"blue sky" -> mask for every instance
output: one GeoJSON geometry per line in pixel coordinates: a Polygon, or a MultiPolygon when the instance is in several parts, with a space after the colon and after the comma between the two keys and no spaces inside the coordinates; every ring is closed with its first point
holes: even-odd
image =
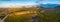
{"type": "Polygon", "coordinates": [[[38,4],[34,2],[38,0],[0,0],[0,7],[11,7],[18,6],[29,5],[35,5],[38,4]]]}
{"type": "MultiPolygon", "coordinates": [[[[27,5],[34,5],[39,4],[35,2],[37,1],[41,1],[39,0],[0,0],[0,7],[11,7],[16,6],[27,5]]],[[[43,0],[43,4],[48,4],[46,3],[55,4],[60,4],[60,0],[43,0]]]]}

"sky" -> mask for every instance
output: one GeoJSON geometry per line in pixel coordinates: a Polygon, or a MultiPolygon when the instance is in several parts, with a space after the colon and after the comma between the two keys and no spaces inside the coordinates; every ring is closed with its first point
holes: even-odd
{"type": "Polygon", "coordinates": [[[39,2],[43,1],[41,2],[44,4],[49,4],[47,3],[54,4],[60,4],[60,0],[4,0],[0,0],[0,7],[16,7],[26,5],[35,5],[39,4],[39,2]],[[36,3],[36,1],[38,1],[38,3],[36,3]]]}

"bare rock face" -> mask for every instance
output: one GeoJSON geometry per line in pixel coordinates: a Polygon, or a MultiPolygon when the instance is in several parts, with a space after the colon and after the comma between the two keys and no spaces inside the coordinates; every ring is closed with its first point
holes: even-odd
{"type": "Polygon", "coordinates": [[[36,13],[32,18],[31,22],[38,22],[38,15],[36,13]]]}

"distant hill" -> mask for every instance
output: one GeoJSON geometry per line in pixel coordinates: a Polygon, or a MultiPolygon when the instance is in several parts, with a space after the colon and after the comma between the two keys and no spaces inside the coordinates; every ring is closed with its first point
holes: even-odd
{"type": "Polygon", "coordinates": [[[43,4],[41,5],[45,8],[54,8],[60,4],[43,4]]]}
{"type": "Polygon", "coordinates": [[[60,12],[60,5],[59,5],[55,7],[55,10],[58,12],[60,12]]]}
{"type": "Polygon", "coordinates": [[[56,9],[60,9],[60,5],[59,5],[54,8],[56,9]]]}

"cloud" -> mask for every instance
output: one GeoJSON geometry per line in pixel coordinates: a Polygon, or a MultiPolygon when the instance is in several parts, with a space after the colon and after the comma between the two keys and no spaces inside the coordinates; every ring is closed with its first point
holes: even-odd
{"type": "Polygon", "coordinates": [[[45,1],[47,2],[43,2],[43,4],[60,4],[60,2],[55,1],[57,2],[49,2],[45,1]]]}
{"type": "Polygon", "coordinates": [[[30,2],[26,3],[22,3],[18,2],[19,3],[14,2],[16,3],[13,2],[9,3],[10,2],[6,3],[8,2],[4,2],[0,4],[0,7],[17,7],[22,6],[26,5],[24,6],[29,5],[36,5],[38,3],[30,2]]]}

